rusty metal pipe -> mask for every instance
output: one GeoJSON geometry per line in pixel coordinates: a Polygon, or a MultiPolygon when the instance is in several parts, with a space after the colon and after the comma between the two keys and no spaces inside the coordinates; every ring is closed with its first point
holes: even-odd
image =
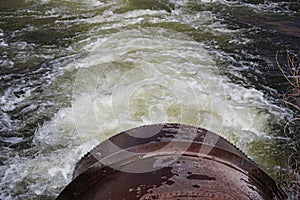
{"type": "Polygon", "coordinates": [[[226,140],[216,134],[201,128],[178,124],[159,124],[139,127],[118,134],[105,141],[84,156],[77,164],[75,168],[72,182],[58,195],[57,200],[110,199],[116,200],[123,199],[238,199],[287,199],[286,193],[263,171],[258,166],[239,150],[226,140]]]}

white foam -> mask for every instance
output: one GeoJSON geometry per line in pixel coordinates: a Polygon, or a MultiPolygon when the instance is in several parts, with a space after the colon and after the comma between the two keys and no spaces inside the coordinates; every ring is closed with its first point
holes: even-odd
{"type": "Polygon", "coordinates": [[[103,40],[97,40],[89,47],[90,55],[74,65],[78,68],[85,68],[77,78],[78,83],[75,87],[73,107],[77,120],[77,126],[85,132],[90,128],[97,136],[97,126],[101,127],[101,131],[112,133],[120,130],[119,125],[128,128],[151,122],[168,121],[199,125],[222,134],[224,126],[234,130],[227,134],[238,134],[244,130],[250,130],[260,135],[264,132],[265,125],[273,114],[261,112],[261,108],[269,107],[269,103],[264,98],[262,93],[254,89],[247,89],[228,82],[227,78],[220,75],[211,56],[197,43],[187,39],[181,35],[161,29],[135,30],[119,33],[103,40]],[[155,84],[160,85],[161,89],[144,88],[155,84]],[[182,115],[187,109],[190,117],[182,119],[182,115]],[[179,108],[173,107],[172,115],[167,110],[172,110],[171,104],[175,105],[179,104],[179,108]],[[154,109],[159,113],[155,118],[154,109]],[[118,102],[118,98],[128,102],[118,102]],[[152,36],[153,31],[157,32],[156,36],[152,36]],[[189,97],[185,99],[181,96],[189,97]],[[150,102],[150,98],[155,99],[150,102]]]}

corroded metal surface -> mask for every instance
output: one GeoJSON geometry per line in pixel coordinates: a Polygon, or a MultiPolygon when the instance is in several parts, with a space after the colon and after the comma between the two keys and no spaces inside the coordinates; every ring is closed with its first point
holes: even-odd
{"type": "Polygon", "coordinates": [[[273,180],[239,150],[227,141],[215,134],[204,129],[178,124],[162,124],[145,126],[129,130],[118,134],[100,144],[87,154],[78,162],[74,172],[73,180],[56,199],[60,200],[73,199],[138,199],[286,199],[286,196],[273,180]]]}

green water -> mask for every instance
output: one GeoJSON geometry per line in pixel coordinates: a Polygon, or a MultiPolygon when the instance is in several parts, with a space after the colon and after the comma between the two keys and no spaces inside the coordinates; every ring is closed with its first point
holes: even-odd
{"type": "Polygon", "coordinates": [[[87,0],[0,0],[0,68],[1,91],[0,132],[0,199],[54,199],[70,181],[75,164],[80,157],[104,139],[123,130],[145,124],[175,122],[204,127],[221,135],[236,145],[281,184],[291,199],[298,199],[299,191],[299,174],[293,171],[299,161],[299,132],[297,123],[290,124],[287,132],[283,133],[284,125],[299,113],[284,103],[280,95],[289,90],[289,85],[276,66],[276,52],[279,51],[279,61],[287,71],[286,49],[299,62],[300,38],[299,1],[235,1],[215,0],[211,1],[181,0],[117,0],[109,1],[87,0]]]}

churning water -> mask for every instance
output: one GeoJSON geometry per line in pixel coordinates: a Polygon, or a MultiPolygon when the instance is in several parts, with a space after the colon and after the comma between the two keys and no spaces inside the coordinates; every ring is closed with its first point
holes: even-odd
{"type": "Polygon", "coordinates": [[[290,130],[288,134],[283,133],[284,124],[294,116],[295,112],[280,101],[279,93],[286,92],[288,86],[275,64],[276,51],[283,52],[287,49],[296,56],[299,51],[300,33],[299,2],[252,0],[237,1],[213,0],[114,0],[110,1],[90,0],[0,0],[1,19],[0,24],[1,83],[0,160],[0,199],[54,199],[58,194],[70,181],[75,164],[81,156],[105,139],[123,130],[147,124],[171,122],[175,122],[204,127],[221,135],[236,145],[286,188],[291,199],[297,199],[298,188],[290,174],[297,177],[289,160],[297,161],[298,144],[296,128],[290,130]]]}

